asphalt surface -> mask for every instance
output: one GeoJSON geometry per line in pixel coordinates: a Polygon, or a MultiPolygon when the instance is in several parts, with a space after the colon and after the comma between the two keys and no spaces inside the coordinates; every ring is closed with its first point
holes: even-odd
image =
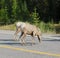
{"type": "MultiPolygon", "coordinates": [[[[35,38],[35,42],[32,46],[31,37],[32,36],[27,36],[26,39],[26,45],[22,45],[20,41],[16,41],[13,36],[15,32],[15,31],[4,30],[0,30],[0,58],[60,58],[60,34],[43,34],[42,37],[41,42],[40,44],[38,40],[36,36],[35,38]]],[[[18,38],[20,34],[19,32],[17,39],[18,38]]]]}

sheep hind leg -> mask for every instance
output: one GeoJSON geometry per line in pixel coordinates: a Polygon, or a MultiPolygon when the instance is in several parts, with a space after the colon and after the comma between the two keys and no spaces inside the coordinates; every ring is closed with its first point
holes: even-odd
{"type": "Polygon", "coordinates": [[[25,40],[26,34],[23,33],[21,37],[22,46],[23,45],[25,45],[25,40]]]}
{"type": "Polygon", "coordinates": [[[33,31],[31,35],[32,37],[32,44],[35,44],[35,39],[34,41],[35,33],[33,31]]]}
{"type": "Polygon", "coordinates": [[[14,39],[17,40],[19,40],[17,38],[17,34],[21,31],[17,30],[16,31],[14,35],[14,39]]]}
{"type": "Polygon", "coordinates": [[[23,33],[23,31],[19,37],[19,41],[21,37],[22,37],[23,33]]]}

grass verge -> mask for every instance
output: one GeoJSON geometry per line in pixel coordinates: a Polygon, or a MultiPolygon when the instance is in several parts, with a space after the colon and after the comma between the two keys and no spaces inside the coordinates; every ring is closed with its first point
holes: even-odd
{"type": "MultiPolygon", "coordinates": [[[[41,22],[38,24],[38,25],[42,32],[45,33],[60,33],[60,24],[47,23],[41,22]]],[[[10,24],[12,25],[6,25],[0,26],[0,30],[15,30],[16,29],[15,24],[10,24]]]]}
{"type": "Polygon", "coordinates": [[[0,30],[15,30],[15,24],[10,24],[12,25],[4,25],[0,26],[0,30]]]}

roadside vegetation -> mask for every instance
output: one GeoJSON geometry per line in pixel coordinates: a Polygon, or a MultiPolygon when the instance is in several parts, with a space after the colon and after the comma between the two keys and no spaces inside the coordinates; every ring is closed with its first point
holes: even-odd
{"type": "MultiPolygon", "coordinates": [[[[60,23],[58,24],[54,24],[50,23],[50,22],[46,24],[47,23],[41,22],[38,24],[38,26],[41,30],[43,33],[60,33],[60,23]]],[[[2,25],[0,26],[0,30],[16,30],[15,22],[14,24],[6,25],[2,25]]]]}
{"type": "Polygon", "coordinates": [[[26,22],[33,24],[37,26],[41,29],[42,32],[53,33],[60,33],[60,12],[59,14],[60,10],[60,2],[59,4],[60,0],[55,0],[57,1],[53,0],[48,0],[50,1],[46,0],[0,0],[0,30],[4,30],[2,29],[7,30],[15,30],[15,22],[19,21],[26,22]]]}

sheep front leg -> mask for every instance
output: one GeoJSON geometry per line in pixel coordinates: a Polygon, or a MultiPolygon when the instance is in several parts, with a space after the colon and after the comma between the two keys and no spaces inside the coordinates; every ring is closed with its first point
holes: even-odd
{"type": "Polygon", "coordinates": [[[38,37],[39,42],[41,42],[41,36],[40,35],[36,36],[38,37]]]}

